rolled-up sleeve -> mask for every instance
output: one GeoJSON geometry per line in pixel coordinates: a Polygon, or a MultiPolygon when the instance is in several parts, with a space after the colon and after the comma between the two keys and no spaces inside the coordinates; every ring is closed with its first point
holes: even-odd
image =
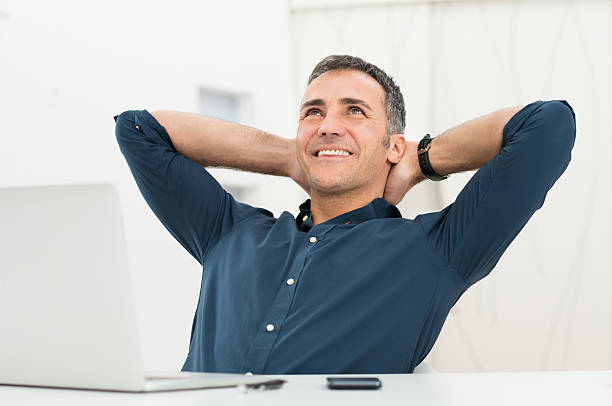
{"type": "Polygon", "coordinates": [[[432,247],[467,284],[473,284],[490,273],[504,252],[536,210],[542,207],[547,193],[569,164],[576,132],[574,111],[566,100],[542,101],[538,100],[526,106],[514,115],[504,127],[502,150],[475,173],[452,204],[439,212],[417,216],[426,237],[432,247]]]}
{"type": "Polygon", "coordinates": [[[121,151],[125,158],[140,191],[154,213],[164,226],[174,237],[201,265],[206,255],[222,237],[244,218],[262,211],[246,204],[237,202],[202,166],[177,152],[167,132],[147,110],[129,110],[115,117],[116,124],[115,135],[121,151]]]}

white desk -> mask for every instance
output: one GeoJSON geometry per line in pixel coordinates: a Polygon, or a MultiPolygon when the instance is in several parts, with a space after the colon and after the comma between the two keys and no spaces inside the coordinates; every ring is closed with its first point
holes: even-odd
{"type": "Polygon", "coordinates": [[[148,405],[192,405],[196,406],[215,405],[304,405],[313,406],[334,405],[451,405],[513,405],[590,405],[612,406],[612,371],[582,371],[576,372],[483,373],[479,374],[464,374],[366,375],[380,377],[384,386],[378,390],[330,390],[326,388],[326,375],[274,375],[269,377],[280,377],[287,380],[282,389],[241,393],[234,388],[227,388],[181,391],[146,394],[133,394],[106,392],[0,386],[0,405],[63,405],[148,405]]]}

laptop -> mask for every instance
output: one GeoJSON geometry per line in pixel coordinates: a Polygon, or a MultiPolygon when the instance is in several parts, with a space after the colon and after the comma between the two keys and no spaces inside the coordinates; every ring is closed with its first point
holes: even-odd
{"type": "Polygon", "coordinates": [[[139,338],[117,190],[110,184],[67,185],[0,188],[0,384],[140,392],[234,386],[264,383],[270,379],[264,376],[224,373],[190,373],[186,372],[145,374],[139,342],[139,338]]]}

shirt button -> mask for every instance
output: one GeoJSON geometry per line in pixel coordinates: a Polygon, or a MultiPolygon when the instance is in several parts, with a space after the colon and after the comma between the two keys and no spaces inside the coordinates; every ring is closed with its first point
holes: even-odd
{"type": "Polygon", "coordinates": [[[252,372],[246,372],[246,374],[244,375],[251,376],[254,374],[252,372]]]}
{"type": "Polygon", "coordinates": [[[307,221],[308,217],[308,215],[305,215],[303,218],[303,222],[307,221]]]}
{"type": "Polygon", "coordinates": [[[317,238],[313,236],[311,237],[310,237],[309,241],[311,242],[309,243],[313,243],[317,242],[317,238]]]}
{"type": "Polygon", "coordinates": [[[286,282],[288,286],[289,285],[290,286],[294,284],[295,280],[293,278],[289,278],[286,282]]]}
{"type": "Polygon", "coordinates": [[[266,330],[269,332],[272,332],[274,330],[274,326],[273,324],[269,324],[266,326],[266,330]]]}

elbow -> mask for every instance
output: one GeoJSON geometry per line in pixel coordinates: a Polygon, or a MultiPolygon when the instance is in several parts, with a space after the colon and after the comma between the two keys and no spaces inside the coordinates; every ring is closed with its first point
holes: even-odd
{"type": "Polygon", "coordinates": [[[558,141],[565,143],[570,152],[575,142],[576,128],[575,114],[573,109],[569,103],[565,100],[551,100],[546,105],[549,117],[548,119],[551,123],[554,129],[553,133],[555,134],[557,139],[562,138],[558,141]]]}
{"type": "Polygon", "coordinates": [[[575,114],[573,109],[567,101],[563,100],[553,100],[545,103],[542,107],[543,120],[547,130],[540,134],[542,138],[542,149],[549,157],[559,157],[563,166],[567,166],[571,158],[571,152],[575,143],[576,129],[575,114]]]}
{"type": "Polygon", "coordinates": [[[115,136],[118,143],[120,147],[122,147],[136,136],[141,136],[140,129],[136,122],[135,111],[133,110],[127,110],[118,115],[114,117],[115,123],[115,136]]]}
{"type": "Polygon", "coordinates": [[[115,126],[115,137],[118,143],[121,144],[121,142],[125,137],[126,133],[128,132],[126,124],[127,124],[129,120],[127,117],[128,111],[124,111],[118,115],[114,116],[115,126]]]}

